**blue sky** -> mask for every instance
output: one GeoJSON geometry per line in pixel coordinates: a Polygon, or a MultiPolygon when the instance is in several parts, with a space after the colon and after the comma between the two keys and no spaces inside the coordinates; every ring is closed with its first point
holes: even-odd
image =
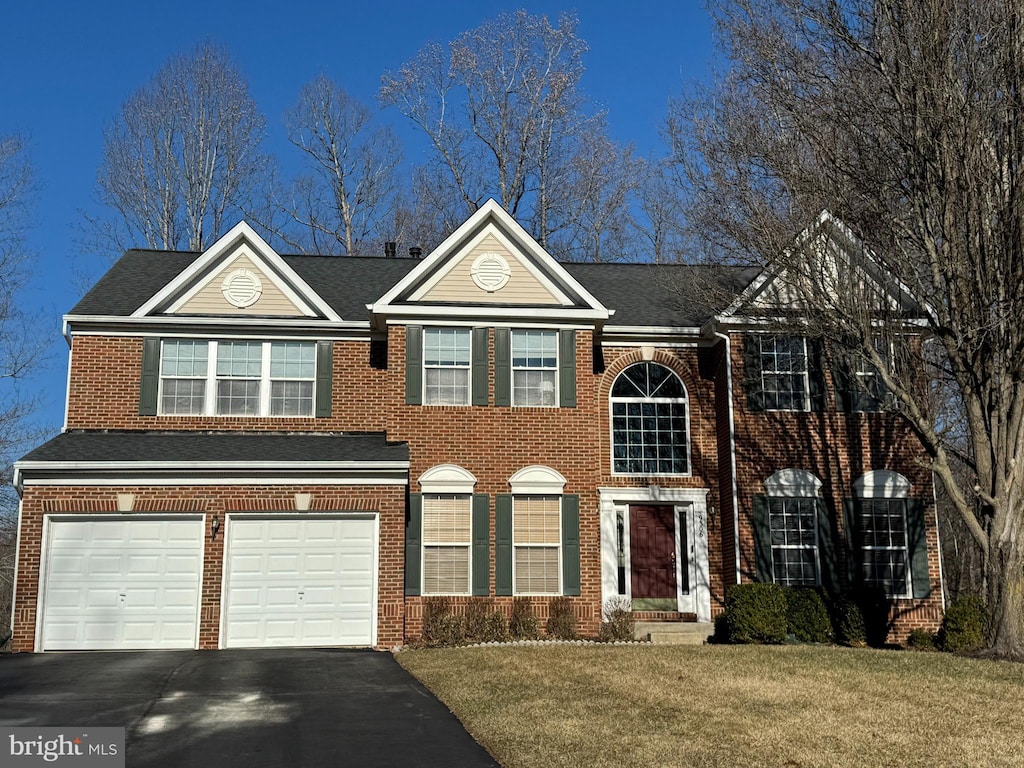
{"type": "MultiPolygon", "coordinates": [[[[708,79],[712,54],[711,25],[701,0],[628,4],[609,0],[572,4],[475,2],[266,2],[229,3],[182,0],[173,3],[40,1],[12,4],[5,10],[4,75],[0,80],[0,135],[16,131],[28,137],[39,185],[29,246],[36,255],[34,282],[25,296],[26,308],[45,317],[38,330],[54,339],[48,367],[37,380],[46,404],[40,418],[57,428],[62,424],[67,355],[59,318],[80,298],[82,274],[96,278],[110,262],[106,258],[84,253],[75,241],[80,209],[98,210],[94,202],[95,176],[102,151],[102,132],[131,92],[144,85],[165,60],[207,38],[226,47],[249,82],[250,91],[268,121],[267,151],[280,157],[287,173],[289,154],[280,117],[293,104],[301,86],[322,71],[363,102],[372,105],[382,72],[396,69],[429,41],[446,42],[485,20],[520,7],[555,18],[564,10],[576,10],[580,35],[589,44],[583,88],[593,101],[607,109],[612,138],[635,144],[639,155],[663,153],[658,131],[670,98],[688,81],[708,79]]],[[[383,118],[399,130],[409,160],[418,160],[415,137],[400,114],[384,112],[383,118]]]]}

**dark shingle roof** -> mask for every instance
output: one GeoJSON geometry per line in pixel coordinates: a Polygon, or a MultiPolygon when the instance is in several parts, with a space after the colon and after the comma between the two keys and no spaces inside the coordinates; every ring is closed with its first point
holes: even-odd
{"type": "Polygon", "coordinates": [[[104,462],[249,462],[265,464],[269,462],[408,462],[408,444],[387,442],[383,433],[360,434],[247,432],[243,433],[167,431],[150,432],[90,431],[86,432],[71,431],[59,435],[35,449],[20,460],[26,462],[104,462]]]}
{"type": "MultiPolygon", "coordinates": [[[[610,324],[632,326],[698,326],[725,307],[757,274],[757,270],[684,265],[661,265],[626,263],[563,263],[565,269],[605,306],[616,311],[610,324]]],[[[283,256],[284,261],[301,277],[345,320],[367,320],[366,305],[380,298],[414,268],[421,261],[407,258],[390,259],[369,257],[283,256]]],[[[71,311],[71,315],[129,316],[199,257],[198,253],[129,250],[71,311]]]]}

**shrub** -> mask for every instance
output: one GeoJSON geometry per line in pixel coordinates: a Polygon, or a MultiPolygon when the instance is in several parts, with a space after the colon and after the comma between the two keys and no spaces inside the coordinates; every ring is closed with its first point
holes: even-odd
{"type": "Polygon", "coordinates": [[[984,647],[989,621],[987,609],[982,598],[972,595],[957,597],[947,608],[937,638],[937,644],[940,650],[953,653],[965,653],[979,650],[984,647]]]}
{"type": "Polygon", "coordinates": [[[716,644],[726,644],[729,642],[728,617],[724,611],[715,617],[714,622],[714,632],[712,638],[712,642],[716,644]]]}
{"type": "Polygon", "coordinates": [[[577,638],[577,623],[573,603],[569,597],[553,597],[549,603],[549,617],[546,624],[546,632],[549,637],[566,640],[572,640],[577,638]]]}
{"type": "Polygon", "coordinates": [[[787,633],[793,635],[799,642],[818,643],[830,643],[832,638],[832,624],[820,590],[812,587],[785,587],[787,633]]]}
{"type": "Polygon", "coordinates": [[[506,642],[509,638],[508,626],[504,615],[502,611],[495,609],[487,618],[484,635],[480,638],[482,642],[506,642]]]}
{"type": "Polygon", "coordinates": [[[893,602],[881,587],[866,587],[860,592],[858,601],[864,621],[865,631],[865,638],[868,645],[874,647],[884,647],[887,643],[888,635],[891,627],[890,614],[893,602]]]}
{"type": "Polygon", "coordinates": [[[509,633],[514,640],[537,639],[537,622],[534,615],[530,599],[525,597],[514,598],[509,625],[509,633]]]}
{"type": "Polygon", "coordinates": [[[458,645],[465,641],[465,624],[462,617],[453,615],[449,601],[447,597],[432,597],[425,600],[423,604],[423,627],[421,641],[426,647],[438,647],[458,645]]]}
{"type": "Polygon", "coordinates": [[[731,643],[746,643],[779,644],[785,641],[787,627],[786,616],[786,602],[783,590],[779,585],[766,583],[749,583],[730,586],[726,595],[726,606],[724,623],[726,630],[727,641],[731,643]]]}
{"type": "Polygon", "coordinates": [[[616,596],[609,599],[605,604],[603,610],[603,622],[600,627],[598,637],[602,642],[630,641],[634,639],[635,633],[635,620],[633,616],[631,603],[630,599],[624,596],[616,596]]]}
{"type": "Polygon", "coordinates": [[[493,600],[489,598],[471,599],[466,607],[465,616],[465,630],[466,640],[472,642],[482,641],[487,631],[489,617],[493,610],[493,600]]]}
{"type": "Polygon", "coordinates": [[[866,632],[863,614],[859,605],[848,596],[840,596],[832,602],[831,616],[835,641],[840,644],[852,647],[863,647],[866,643],[866,632]]]}
{"type": "Polygon", "coordinates": [[[928,630],[921,628],[914,628],[909,634],[907,641],[907,645],[908,649],[933,651],[936,650],[935,637],[928,630]]]}

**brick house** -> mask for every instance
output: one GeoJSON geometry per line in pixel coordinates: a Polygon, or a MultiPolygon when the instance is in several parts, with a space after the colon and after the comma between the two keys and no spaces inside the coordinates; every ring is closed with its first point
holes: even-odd
{"type": "Polygon", "coordinates": [[[514,596],[530,596],[542,620],[552,596],[571,596],[582,634],[596,634],[605,602],[623,594],[644,617],[707,622],[721,610],[727,584],[756,580],[818,585],[835,592],[865,583],[885,591],[891,601],[893,641],[915,626],[936,627],[943,605],[932,482],[912,433],[841,389],[814,340],[768,333],[744,315],[771,283],[746,270],[716,273],[684,265],[559,264],[491,200],[425,259],[280,256],[243,222],[203,253],[128,251],[65,318],[70,357],[65,430],[17,462],[14,479],[21,496],[13,644],[15,651],[347,645],[386,648],[419,636],[425,596],[447,594],[458,607],[485,595],[508,611],[514,596]],[[714,307],[695,284],[711,280],[733,303],[714,307]]]}

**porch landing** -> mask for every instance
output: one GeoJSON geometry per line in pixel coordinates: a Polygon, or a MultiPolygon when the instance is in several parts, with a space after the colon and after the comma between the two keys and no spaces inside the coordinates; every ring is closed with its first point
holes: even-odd
{"type": "Polygon", "coordinates": [[[703,645],[714,632],[713,624],[709,622],[698,622],[694,620],[643,620],[637,617],[634,632],[634,637],[639,640],[647,640],[654,644],[695,645],[703,645]]]}

